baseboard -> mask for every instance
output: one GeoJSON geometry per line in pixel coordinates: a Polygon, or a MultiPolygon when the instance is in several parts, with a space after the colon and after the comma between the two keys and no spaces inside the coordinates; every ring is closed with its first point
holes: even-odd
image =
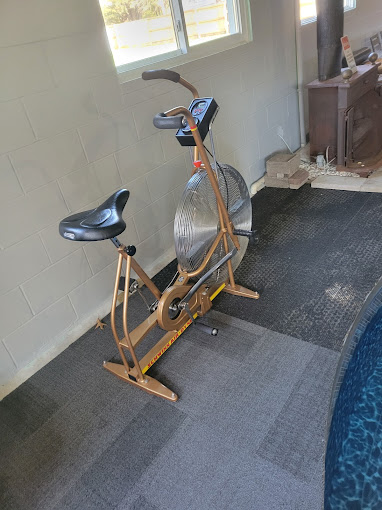
{"type": "Polygon", "coordinates": [[[259,191],[265,187],[264,178],[264,176],[263,176],[252,184],[250,188],[250,193],[251,197],[253,196],[259,191]]]}
{"type": "MultiPolygon", "coordinates": [[[[111,302],[111,297],[102,303],[87,317],[75,323],[69,328],[53,339],[51,346],[46,350],[40,353],[37,359],[36,359],[16,373],[13,378],[3,385],[0,386],[0,401],[22,384],[61,353],[96,324],[97,319],[105,316],[110,312],[111,302]]],[[[145,268],[145,271],[151,278],[156,274],[175,258],[175,249],[171,247],[149,267],[145,268]]]]}

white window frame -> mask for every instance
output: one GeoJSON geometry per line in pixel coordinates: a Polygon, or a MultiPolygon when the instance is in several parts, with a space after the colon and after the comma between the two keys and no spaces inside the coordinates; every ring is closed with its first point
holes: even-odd
{"type": "Polygon", "coordinates": [[[140,77],[143,71],[151,69],[164,67],[169,68],[212,55],[252,41],[252,31],[249,0],[236,0],[237,12],[237,33],[224,36],[215,39],[191,46],[188,45],[186,34],[186,28],[183,11],[181,4],[181,0],[169,0],[173,10],[174,29],[178,42],[179,48],[171,52],[165,53],[134,62],[122,65],[116,67],[120,83],[123,83],[140,77]]]}
{"type": "MultiPolygon", "coordinates": [[[[345,12],[356,9],[356,1],[358,0],[344,0],[344,12],[345,12]]],[[[317,17],[315,16],[312,17],[303,19],[302,21],[301,19],[301,25],[306,25],[317,21],[317,17]]]]}

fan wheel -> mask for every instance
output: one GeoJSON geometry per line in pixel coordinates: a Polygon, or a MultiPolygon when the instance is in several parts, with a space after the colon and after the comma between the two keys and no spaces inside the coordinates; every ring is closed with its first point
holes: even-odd
{"type": "MultiPolygon", "coordinates": [[[[182,299],[186,296],[187,292],[191,289],[191,285],[179,285],[170,287],[164,291],[161,298],[158,303],[157,314],[158,323],[161,328],[167,331],[176,331],[180,329],[188,319],[189,317],[185,310],[180,310],[176,307],[182,299]]],[[[197,293],[189,300],[189,307],[192,313],[195,313],[197,306],[197,293]]]]}
{"type": "MultiPolygon", "coordinates": [[[[179,265],[184,272],[194,272],[200,267],[217,236],[221,228],[216,197],[206,172],[202,170],[194,174],[187,183],[175,215],[174,228],[175,249],[179,265]]],[[[220,192],[234,228],[247,231],[251,229],[252,221],[252,207],[247,185],[239,172],[229,165],[223,164],[217,164],[217,176],[220,192]]],[[[203,271],[199,274],[199,278],[223,258],[227,252],[221,240],[203,271]]],[[[226,280],[229,275],[226,263],[209,276],[206,284],[220,283],[226,280]]],[[[245,253],[249,240],[245,237],[239,237],[240,248],[231,260],[233,271],[237,268],[245,253]]],[[[232,250],[234,246],[232,241],[227,235],[228,251],[232,250]]]]}

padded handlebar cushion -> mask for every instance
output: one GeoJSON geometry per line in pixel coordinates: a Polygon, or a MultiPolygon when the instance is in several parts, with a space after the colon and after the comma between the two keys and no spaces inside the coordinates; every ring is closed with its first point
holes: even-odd
{"type": "Polygon", "coordinates": [[[180,75],[176,72],[170,70],[162,69],[160,70],[154,70],[146,71],[142,73],[142,79],[144,80],[161,79],[165,79],[178,83],[180,79],[180,75]]]}
{"type": "Polygon", "coordinates": [[[154,126],[158,128],[159,129],[181,129],[183,126],[182,121],[183,123],[183,116],[172,116],[168,117],[163,113],[159,113],[154,116],[153,122],[154,126]]]}

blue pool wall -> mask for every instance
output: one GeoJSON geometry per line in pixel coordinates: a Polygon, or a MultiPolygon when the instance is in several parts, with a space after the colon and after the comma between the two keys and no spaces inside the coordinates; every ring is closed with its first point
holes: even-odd
{"type": "Polygon", "coordinates": [[[339,393],[346,371],[354,353],[369,324],[382,306],[382,277],[366,299],[362,308],[356,317],[351,328],[345,337],[334,381],[329,410],[327,426],[327,439],[329,435],[332,417],[339,393]]]}
{"type": "MultiPolygon", "coordinates": [[[[377,359],[381,357],[381,334],[375,331],[382,322],[382,279],[380,279],[368,297],[345,338],[342,352],[335,377],[328,415],[325,464],[325,508],[331,508],[328,502],[333,490],[332,483],[341,453],[343,443],[349,433],[350,422],[354,415],[355,405],[362,406],[362,392],[373,369],[377,359]],[[362,341],[366,336],[367,344],[362,341]]],[[[363,455],[367,456],[373,454],[364,438],[363,443],[363,455]]]]}

